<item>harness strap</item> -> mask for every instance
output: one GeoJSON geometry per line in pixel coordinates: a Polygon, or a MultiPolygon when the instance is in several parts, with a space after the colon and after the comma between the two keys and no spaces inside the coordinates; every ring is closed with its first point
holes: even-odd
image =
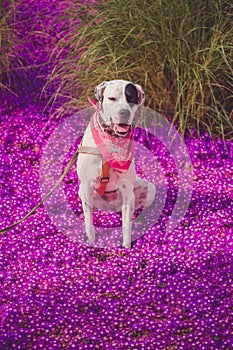
{"type": "Polygon", "coordinates": [[[78,154],[79,153],[87,154],[100,155],[100,153],[97,147],[94,147],[82,146],[83,145],[79,146],[78,150],[78,154]]]}
{"type": "Polygon", "coordinates": [[[104,194],[106,186],[109,181],[109,168],[110,168],[108,163],[106,162],[104,162],[102,166],[102,173],[100,181],[100,185],[98,190],[98,194],[102,197],[104,194]]]}
{"type": "MultiPolygon", "coordinates": [[[[109,181],[109,169],[110,167],[108,163],[107,162],[103,162],[102,167],[102,172],[100,181],[100,185],[98,189],[98,194],[102,197],[104,194],[106,186],[109,181]]],[[[98,149],[99,148],[93,147],[83,146],[81,145],[78,150],[79,153],[88,154],[101,155],[98,149]]]]}

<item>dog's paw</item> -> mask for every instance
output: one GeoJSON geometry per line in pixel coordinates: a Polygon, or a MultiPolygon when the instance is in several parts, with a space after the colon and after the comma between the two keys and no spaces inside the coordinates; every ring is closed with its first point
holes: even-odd
{"type": "Polygon", "coordinates": [[[131,243],[125,243],[127,244],[123,244],[123,248],[130,249],[131,249],[131,243]]]}
{"type": "Polygon", "coordinates": [[[123,237],[123,240],[122,247],[127,249],[131,249],[131,237],[129,238],[130,237],[127,238],[123,237]]]}
{"type": "Polygon", "coordinates": [[[94,243],[95,241],[95,233],[94,226],[90,225],[87,226],[86,224],[86,228],[87,238],[89,243],[94,243]]]}
{"type": "Polygon", "coordinates": [[[95,241],[95,233],[91,233],[93,234],[89,234],[87,235],[88,239],[89,244],[90,243],[94,243],[95,241]]]}

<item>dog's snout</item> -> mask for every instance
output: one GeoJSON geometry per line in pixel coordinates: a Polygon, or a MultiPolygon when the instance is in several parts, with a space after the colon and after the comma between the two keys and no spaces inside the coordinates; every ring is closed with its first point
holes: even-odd
{"type": "Polygon", "coordinates": [[[119,112],[120,117],[124,119],[129,119],[130,117],[130,111],[127,109],[121,109],[119,112]]]}

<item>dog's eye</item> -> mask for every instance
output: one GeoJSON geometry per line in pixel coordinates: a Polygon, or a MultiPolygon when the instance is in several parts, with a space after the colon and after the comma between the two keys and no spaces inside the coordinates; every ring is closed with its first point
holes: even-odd
{"type": "Polygon", "coordinates": [[[108,100],[115,102],[116,100],[116,98],[114,97],[108,97],[108,100]]]}

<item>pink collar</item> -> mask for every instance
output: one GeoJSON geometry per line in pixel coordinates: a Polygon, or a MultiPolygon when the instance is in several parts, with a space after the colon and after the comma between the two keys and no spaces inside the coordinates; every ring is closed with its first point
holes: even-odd
{"type": "Polygon", "coordinates": [[[121,173],[126,172],[129,168],[131,164],[132,160],[134,156],[134,141],[133,136],[131,132],[123,138],[119,138],[113,137],[107,133],[103,131],[98,122],[98,109],[92,117],[90,123],[93,138],[104,160],[104,161],[108,162],[109,166],[113,168],[117,171],[121,173]]]}

